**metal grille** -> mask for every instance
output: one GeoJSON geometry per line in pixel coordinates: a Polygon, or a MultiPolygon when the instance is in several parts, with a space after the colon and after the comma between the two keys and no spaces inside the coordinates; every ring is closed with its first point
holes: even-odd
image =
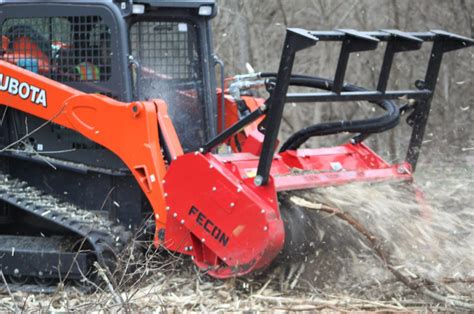
{"type": "Polygon", "coordinates": [[[192,24],[173,22],[141,21],[133,25],[130,32],[132,55],[140,61],[142,67],[147,68],[155,72],[155,73],[168,79],[188,79],[197,77],[197,71],[193,66],[193,60],[196,60],[198,56],[194,43],[195,37],[192,24]]]}
{"type": "Polygon", "coordinates": [[[168,105],[169,114],[172,120],[181,143],[186,152],[198,149],[206,141],[206,130],[205,107],[202,102],[203,83],[202,76],[202,66],[197,44],[198,38],[196,26],[190,23],[162,21],[139,21],[132,25],[130,32],[131,55],[139,62],[139,69],[134,72],[134,81],[137,92],[137,99],[163,99],[168,105]]]}
{"type": "Polygon", "coordinates": [[[2,57],[10,62],[36,73],[40,74],[61,82],[84,81],[107,81],[111,76],[111,39],[110,30],[103,22],[99,16],[77,16],[71,17],[21,18],[13,18],[5,20],[1,28],[3,46],[7,48],[2,57]]]}

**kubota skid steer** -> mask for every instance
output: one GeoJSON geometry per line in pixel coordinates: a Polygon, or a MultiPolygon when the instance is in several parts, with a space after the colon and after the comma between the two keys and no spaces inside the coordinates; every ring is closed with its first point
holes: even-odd
{"type": "Polygon", "coordinates": [[[288,29],[278,72],[234,76],[223,93],[217,92],[214,67],[217,60],[212,53],[210,21],[217,11],[213,0],[179,1],[152,0],[64,1],[5,0],[0,2],[0,24],[2,39],[0,59],[0,190],[0,269],[13,283],[24,284],[31,281],[44,285],[56,280],[78,280],[92,273],[94,260],[112,269],[117,256],[150,213],[154,214],[154,244],[192,257],[195,263],[214,277],[223,278],[245,274],[265,268],[280,255],[297,259],[308,252],[307,229],[318,228],[318,223],[300,208],[279,208],[279,193],[359,181],[392,180],[411,180],[417,161],[443,56],[447,52],[473,45],[473,40],[441,31],[410,33],[393,30],[362,32],[353,30],[319,31],[288,29]],[[383,115],[364,120],[325,122],[307,127],[291,136],[276,153],[278,134],[285,102],[365,101],[385,110],[383,115]],[[331,80],[291,74],[296,52],[316,45],[320,41],[340,42],[341,48],[335,76],[331,80]],[[423,42],[432,42],[432,50],[426,74],[413,90],[386,90],[391,68],[396,53],[421,49],[423,42]],[[409,113],[407,122],[413,128],[405,163],[389,164],[362,143],[368,136],[397,127],[402,113],[409,113]],[[375,50],[380,42],[387,42],[377,88],[370,90],[345,83],[345,74],[350,55],[356,52],[375,50]],[[342,146],[314,149],[299,149],[310,137],[342,133],[355,133],[352,141],[342,146]],[[240,91],[264,85],[271,96],[266,100],[241,95],[240,91]],[[310,93],[288,93],[290,85],[316,89],[310,93]]]}

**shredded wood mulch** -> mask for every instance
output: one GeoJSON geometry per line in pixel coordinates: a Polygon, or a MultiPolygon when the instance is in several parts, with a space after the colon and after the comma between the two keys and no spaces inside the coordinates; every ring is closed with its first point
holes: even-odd
{"type": "MultiPolygon", "coordinates": [[[[314,231],[315,251],[300,263],[275,267],[270,271],[250,277],[222,281],[213,279],[196,270],[189,259],[168,253],[149,251],[146,258],[137,260],[135,254],[127,254],[123,259],[123,268],[133,269],[132,274],[112,277],[97,266],[101,281],[94,293],[84,293],[75,287],[59,285],[51,294],[35,294],[8,291],[0,295],[0,311],[61,311],[137,312],[161,310],[166,312],[207,311],[357,311],[474,311],[474,217],[471,192],[473,184],[472,169],[462,173],[451,170],[447,176],[428,176],[420,179],[426,202],[415,199],[410,187],[386,184],[355,184],[338,187],[330,187],[316,191],[303,191],[290,195],[289,199],[298,206],[314,210],[321,222],[320,229],[314,231]]],[[[0,284],[4,281],[0,275],[0,284]]]]}

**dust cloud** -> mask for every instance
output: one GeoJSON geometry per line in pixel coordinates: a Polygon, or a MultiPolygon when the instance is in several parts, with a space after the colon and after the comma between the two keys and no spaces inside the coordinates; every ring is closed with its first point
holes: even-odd
{"type": "MultiPolygon", "coordinates": [[[[294,192],[290,195],[300,197],[315,204],[327,204],[353,216],[381,241],[386,252],[390,252],[390,262],[408,278],[422,278],[444,286],[445,282],[473,280],[474,274],[474,218],[472,192],[474,179],[469,166],[447,168],[446,163],[442,167],[424,168],[416,179],[416,184],[399,182],[359,183],[323,188],[315,190],[294,192]],[[437,173],[441,168],[444,173],[437,173]]],[[[367,296],[406,293],[405,289],[386,268],[383,261],[375,255],[363,236],[347,223],[335,216],[325,213],[314,212],[318,225],[318,230],[314,231],[315,253],[300,263],[304,269],[297,285],[329,290],[335,293],[344,293],[360,296],[367,296]]],[[[459,288],[472,299],[474,295],[474,287],[468,283],[459,288]]]]}

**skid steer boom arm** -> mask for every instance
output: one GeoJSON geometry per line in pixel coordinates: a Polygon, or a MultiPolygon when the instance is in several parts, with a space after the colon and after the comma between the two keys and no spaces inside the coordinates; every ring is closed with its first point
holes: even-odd
{"type": "Polygon", "coordinates": [[[159,124],[163,130],[162,135],[169,144],[167,148],[173,157],[182,154],[182,150],[173,127],[166,111],[166,104],[160,100],[141,102],[123,103],[102,95],[92,94],[86,94],[69,87],[6,62],[0,60],[0,104],[25,112],[43,119],[76,131],[93,141],[105,147],[117,155],[127,166],[131,171],[153,207],[157,226],[164,227],[166,220],[165,201],[163,197],[163,190],[162,183],[166,170],[159,139],[159,124]]]}

